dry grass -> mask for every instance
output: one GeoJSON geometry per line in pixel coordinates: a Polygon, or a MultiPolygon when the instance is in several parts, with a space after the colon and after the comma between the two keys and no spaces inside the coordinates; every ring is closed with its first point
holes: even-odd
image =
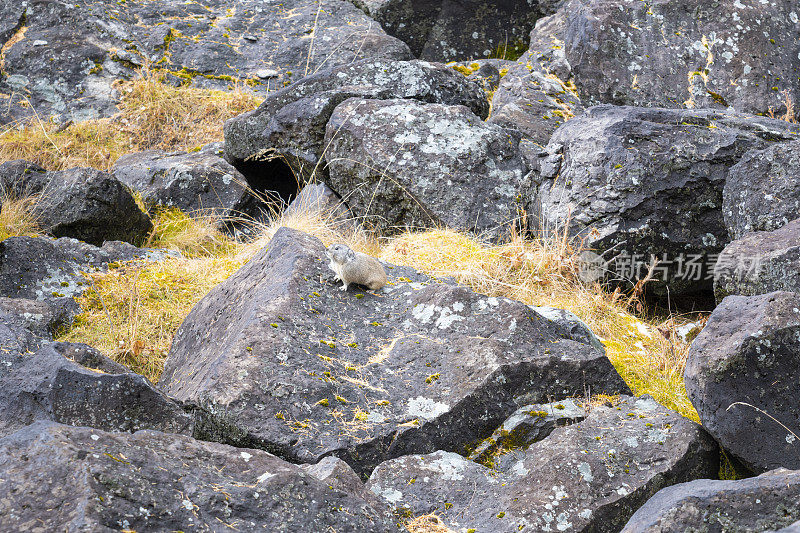
{"type": "Polygon", "coordinates": [[[447,230],[411,232],[380,242],[350,226],[335,227],[324,217],[302,214],[280,217],[270,226],[262,229],[261,237],[249,243],[235,243],[213,229],[213,221],[193,220],[176,211],[166,211],[158,219],[149,245],[180,250],[186,257],[156,264],[124,266],[109,273],[93,275],[94,287],[81,301],[86,311],[66,339],[77,340],[98,346],[114,358],[156,380],[172,336],[186,314],[214,285],[225,279],[268,243],[279,227],[288,226],[315,235],[326,244],[343,242],[356,249],[396,264],[408,265],[436,277],[452,277],[460,283],[486,295],[508,297],[530,304],[562,308],[573,312],[588,324],[604,342],[609,358],[636,394],[651,394],[657,401],[694,420],[698,418],[685,393],[682,376],[689,345],[677,338],[675,328],[685,321],[674,317],[664,321],[635,316],[630,310],[633,300],[603,291],[599,286],[584,284],[577,276],[579,265],[576,250],[564,239],[542,244],[518,238],[505,245],[487,245],[458,232],[447,230]]]}
{"type": "Polygon", "coordinates": [[[16,236],[33,235],[39,232],[40,229],[32,209],[38,199],[34,196],[29,196],[21,198],[17,198],[4,192],[0,192],[0,200],[2,204],[0,211],[0,241],[10,237],[16,236]]]}
{"type": "Polygon", "coordinates": [[[792,123],[798,123],[798,118],[795,112],[794,102],[791,97],[788,89],[781,92],[783,98],[781,103],[785,111],[783,115],[776,116],[774,109],[771,105],[769,108],[768,115],[772,118],[783,120],[792,123]]]}
{"type": "Polygon", "coordinates": [[[439,517],[434,514],[427,514],[408,520],[404,524],[409,533],[455,533],[455,531],[449,528],[443,523],[439,517]]]}
{"type": "Polygon", "coordinates": [[[27,159],[49,170],[60,170],[78,166],[109,170],[120,155],[145,149],[191,150],[208,143],[223,140],[222,127],[225,120],[257,106],[261,100],[237,86],[230,91],[205,90],[186,87],[176,87],[163,83],[162,74],[145,70],[137,78],[117,85],[122,96],[118,115],[108,119],[93,120],[62,126],[50,120],[35,118],[25,123],[10,124],[0,130],[0,162],[17,159],[27,159]]]}

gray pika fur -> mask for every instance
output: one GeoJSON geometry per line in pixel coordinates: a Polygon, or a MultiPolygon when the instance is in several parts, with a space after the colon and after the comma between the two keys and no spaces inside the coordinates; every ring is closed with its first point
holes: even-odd
{"type": "Polygon", "coordinates": [[[339,290],[346,291],[350,283],[361,285],[373,290],[377,290],[385,286],[387,282],[387,278],[384,268],[378,260],[361,252],[357,252],[343,244],[333,244],[326,250],[326,254],[330,261],[329,266],[334,273],[336,281],[342,281],[343,285],[339,290]]]}

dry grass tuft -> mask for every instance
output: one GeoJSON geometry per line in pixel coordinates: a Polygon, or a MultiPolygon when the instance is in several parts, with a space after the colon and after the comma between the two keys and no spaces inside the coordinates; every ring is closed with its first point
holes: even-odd
{"type": "Polygon", "coordinates": [[[0,162],[17,159],[27,159],[49,170],[60,170],[78,166],[108,170],[122,154],[149,149],[176,150],[192,150],[208,143],[223,140],[222,128],[225,120],[256,107],[261,100],[237,86],[230,91],[206,90],[187,87],[174,87],[163,82],[163,74],[144,70],[133,80],[120,83],[118,88],[122,96],[118,115],[109,119],[92,120],[68,125],[60,125],[51,120],[34,119],[24,123],[9,124],[0,130],[0,162]]]}
{"type": "Polygon", "coordinates": [[[439,517],[434,514],[426,514],[406,521],[404,525],[409,533],[455,533],[455,531],[449,528],[443,523],[439,517]]]}
{"type": "Polygon", "coordinates": [[[30,196],[19,198],[4,193],[0,193],[0,202],[2,202],[2,207],[0,210],[0,241],[10,237],[18,236],[33,235],[39,232],[40,229],[33,211],[33,207],[37,200],[37,196],[30,196]]]}

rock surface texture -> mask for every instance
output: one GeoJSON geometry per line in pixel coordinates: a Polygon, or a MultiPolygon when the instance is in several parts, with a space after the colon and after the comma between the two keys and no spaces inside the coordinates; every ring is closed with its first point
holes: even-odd
{"type": "Polygon", "coordinates": [[[519,138],[500,127],[487,125],[465,107],[418,103],[410,100],[372,100],[350,99],[337,106],[327,125],[325,141],[329,185],[367,225],[386,233],[406,228],[446,227],[474,232],[496,240],[507,238],[525,208],[520,196],[530,188],[526,184],[527,167],[519,149],[519,138]]]}
{"type": "Polygon", "coordinates": [[[325,69],[269,96],[258,108],[227,121],[225,125],[225,155],[228,160],[243,171],[261,158],[280,157],[289,165],[297,176],[318,179],[325,175],[325,166],[319,164],[325,150],[323,142],[326,125],[336,106],[350,97],[378,99],[405,98],[424,102],[467,106],[481,118],[487,118],[489,106],[485,93],[478,84],[466,79],[463,75],[443,65],[417,61],[366,60],[351,64],[325,69]]]}
{"type": "Polygon", "coordinates": [[[786,531],[795,531],[797,526],[790,528],[800,517],[800,472],[778,469],[756,477],[732,481],[698,480],[672,486],[661,490],[635,513],[621,533],[682,533],[688,531],[719,531],[742,532],[775,530],[786,531]]]}
{"type": "Polygon", "coordinates": [[[299,467],[259,450],[239,449],[215,443],[205,443],[181,435],[142,431],[132,434],[106,432],[91,428],[65,426],[50,422],[38,422],[0,440],[0,491],[4,496],[0,508],[0,529],[7,531],[37,530],[44,521],[48,528],[106,532],[125,530],[148,531],[224,531],[233,528],[247,532],[316,533],[330,530],[345,533],[395,533],[399,530],[384,510],[348,492],[334,488],[299,467]]]}
{"type": "Polygon", "coordinates": [[[570,233],[583,237],[585,245],[599,253],[607,252],[605,260],[617,258],[609,267],[612,278],[633,281],[644,277],[653,255],[662,263],[653,274],[652,291],[664,295],[667,284],[673,297],[712,289],[714,259],[728,241],[722,210],[723,190],[731,168],[749,150],[797,138],[796,127],[784,121],[708,110],[695,111],[606,106],[597,106],[565,124],[555,132],[546,149],[533,164],[539,168],[533,178],[538,186],[543,224],[551,230],[569,224],[570,233]]]}
{"type": "Polygon", "coordinates": [[[459,531],[490,531],[498,533],[525,531],[617,532],[647,499],[665,486],[717,473],[717,446],[700,426],[666,409],[647,397],[637,399],[627,397],[615,407],[594,407],[583,422],[556,429],[542,440],[518,450],[513,460],[491,469],[454,454],[441,451],[425,455],[413,455],[391,460],[379,465],[371,475],[367,487],[393,507],[415,515],[437,512],[448,526],[459,531]]]}
{"type": "Polygon", "coordinates": [[[779,291],[800,292],[800,219],[791,222],[774,231],[758,231],[749,233],[727,245],[718,258],[714,272],[714,292],[718,302],[728,295],[756,295],[779,291]]]}
{"type": "Polygon", "coordinates": [[[762,150],[755,150],[748,153],[731,169],[723,191],[723,211],[727,228],[732,239],[737,239],[752,231],[772,231],[800,217],[800,141],[778,144],[762,150]]]}
{"type": "Polygon", "coordinates": [[[787,292],[775,292],[758,296],[730,296],[724,299],[711,315],[706,326],[691,345],[685,371],[685,385],[690,399],[697,410],[703,426],[726,449],[750,469],[758,473],[780,467],[800,469],[800,409],[796,400],[800,391],[797,378],[797,369],[800,364],[800,295],[787,292]]]}
{"type": "MultiPolygon", "coordinates": [[[[564,33],[560,35],[564,42],[565,55],[584,104],[593,105],[602,103],[650,107],[731,109],[751,113],[768,113],[770,107],[781,110],[785,90],[796,103],[800,98],[800,11],[794,0],[693,0],[682,2],[663,0],[645,3],[634,0],[615,0],[599,2],[591,0],[572,0],[563,7],[564,33]]],[[[538,39],[534,29],[531,40],[538,39]]]]}
{"type": "Polygon", "coordinates": [[[519,406],[579,394],[588,386],[594,392],[618,393],[629,390],[604,354],[585,344],[561,338],[552,324],[517,301],[479,296],[462,287],[439,283],[410,269],[386,265],[390,283],[378,293],[336,290],[320,241],[307,235],[282,227],[264,250],[197,304],[177,332],[159,386],[176,399],[196,403],[214,415],[206,421],[206,438],[263,448],[295,461],[312,462],[336,454],[363,476],[385,459],[412,453],[426,453],[438,450],[463,451],[488,435],[519,406]]]}
{"type": "Polygon", "coordinates": [[[34,110],[41,116],[56,115],[64,121],[71,119],[79,120],[114,114],[119,94],[115,81],[133,77],[136,69],[148,65],[151,70],[166,75],[168,81],[200,88],[226,89],[236,82],[249,84],[257,92],[265,93],[319,69],[364,58],[411,59],[410,51],[404,43],[385,34],[377,24],[349,2],[342,0],[293,0],[277,3],[248,0],[236,2],[235,8],[226,0],[204,0],[188,3],[169,0],[119,2],[103,0],[52,1],[44,2],[4,0],[0,4],[0,47],[13,39],[4,54],[4,75],[0,83],[0,92],[9,97],[10,105],[4,104],[0,122],[31,116],[34,110]]]}

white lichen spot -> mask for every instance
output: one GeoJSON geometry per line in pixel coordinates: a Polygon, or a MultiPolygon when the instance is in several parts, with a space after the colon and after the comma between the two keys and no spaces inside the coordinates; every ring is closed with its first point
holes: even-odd
{"type": "Polygon", "coordinates": [[[187,510],[192,511],[193,509],[193,505],[191,501],[187,499],[184,499],[182,502],[182,506],[187,510]]]}
{"type": "Polygon", "coordinates": [[[440,473],[440,479],[451,481],[459,481],[464,479],[463,472],[464,472],[466,460],[461,456],[455,453],[449,452],[444,452],[440,451],[432,455],[438,456],[426,465],[428,469],[440,473]]]}
{"type": "Polygon", "coordinates": [[[276,475],[269,472],[264,472],[262,475],[257,478],[257,483],[262,483],[268,480],[276,475]]]}
{"type": "Polygon", "coordinates": [[[417,417],[429,420],[448,412],[450,408],[447,404],[441,403],[429,398],[419,396],[415,398],[409,399],[406,412],[411,417],[417,417]]]}
{"type": "Polygon", "coordinates": [[[591,470],[591,466],[585,462],[581,462],[578,466],[577,470],[582,479],[588,483],[593,482],[593,476],[591,470]]]}
{"type": "Polygon", "coordinates": [[[786,437],[786,442],[790,444],[794,442],[796,439],[795,435],[790,433],[786,437]]]}
{"type": "Polygon", "coordinates": [[[402,492],[392,488],[387,489],[383,490],[379,486],[375,485],[370,489],[373,493],[382,498],[391,504],[396,504],[402,500],[403,496],[402,492]]]}
{"type": "Polygon", "coordinates": [[[248,462],[252,456],[252,455],[246,452],[241,452],[240,455],[245,462],[248,462]]]}
{"type": "Polygon", "coordinates": [[[423,323],[429,322],[432,318],[435,310],[435,306],[431,305],[421,304],[417,304],[412,310],[412,315],[418,320],[423,323]]]}

